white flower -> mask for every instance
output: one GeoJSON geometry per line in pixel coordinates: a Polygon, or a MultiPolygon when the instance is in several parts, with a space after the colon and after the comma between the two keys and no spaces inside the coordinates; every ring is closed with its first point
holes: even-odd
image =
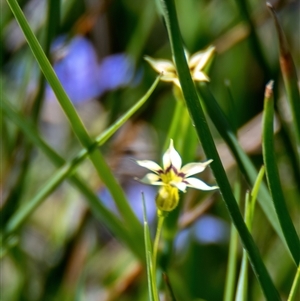
{"type": "Polygon", "coordinates": [[[213,160],[209,160],[201,163],[190,163],[185,165],[181,168],[182,161],[180,156],[173,146],[173,140],[171,139],[169,148],[168,149],[163,156],[163,168],[156,163],[152,161],[148,160],[137,161],[137,164],[148,169],[154,173],[149,173],[140,181],[146,184],[157,185],[163,186],[166,185],[170,185],[178,189],[183,192],[185,192],[187,187],[190,187],[206,191],[218,189],[218,186],[209,186],[202,181],[197,178],[189,177],[203,171],[213,160]]]}
{"type": "MultiPolygon", "coordinates": [[[[186,50],[185,53],[193,81],[204,81],[208,82],[209,80],[208,76],[202,71],[207,64],[210,60],[216,48],[212,46],[207,49],[208,50],[198,52],[194,54],[190,57],[186,50]]],[[[159,73],[162,74],[161,81],[172,82],[180,88],[180,85],[175,65],[172,61],[160,59],[158,60],[152,58],[146,55],[145,60],[149,62],[152,67],[159,73]]]]}
{"type": "Polygon", "coordinates": [[[177,207],[179,200],[179,190],[185,192],[187,187],[190,187],[206,191],[218,189],[218,186],[209,186],[198,178],[190,177],[191,176],[201,172],[213,161],[211,160],[200,163],[190,163],[181,167],[182,161],[180,156],[173,146],[173,141],[171,138],[169,147],[163,156],[163,168],[153,161],[147,160],[136,161],[138,165],[147,168],[153,172],[146,174],[144,178],[140,180],[142,183],[162,186],[159,190],[156,199],[157,208],[162,211],[169,212],[177,207]]]}

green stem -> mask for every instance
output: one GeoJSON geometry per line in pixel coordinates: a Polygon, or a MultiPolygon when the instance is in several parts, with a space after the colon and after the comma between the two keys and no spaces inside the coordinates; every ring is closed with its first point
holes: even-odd
{"type": "MultiPolygon", "coordinates": [[[[254,165],[248,156],[241,147],[233,130],[225,115],[219,105],[217,101],[214,97],[206,83],[199,83],[198,88],[201,102],[204,104],[210,117],[217,129],[220,134],[227,144],[236,160],[239,167],[242,172],[245,176],[250,186],[253,186],[257,177],[257,171],[254,165]]],[[[281,239],[286,244],[272,201],[272,199],[269,193],[267,186],[263,183],[262,183],[259,191],[258,198],[259,203],[269,221],[281,239]]]]}
{"type": "MultiPolygon", "coordinates": [[[[236,272],[238,249],[237,250],[238,242],[238,234],[233,224],[232,223],[231,228],[230,237],[229,252],[227,269],[225,286],[224,301],[233,301],[235,283],[236,281],[236,272]]],[[[237,198],[238,204],[240,201],[240,193],[241,187],[240,182],[237,182],[234,189],[236,200],[237,198]]]]}
{"type": "Polygon", "coordinates": [[[195,126],[198,136],[201,140],[204,151],[208,158],[214,159],[211,166],[224,200],[226,204],[233,222],[235,224],[249,257],[256,276],[260,283],[267,300],[273,301],[281,299],[267,271],[252,237],[245,224],[236,201],[233,195],[229,182],[217,151],[211,134],[192,79],[190,73],[185,56],[175,8],[174,0],[160,0],[161,3],[168,32],[174,59],[179,78],[183,93],[192,121],[195,126]]]}
{"type": "Polygon", "coordinates": [[[297,272],[295,277],[293,283],[288,299],[288,301],[295,301],[300,299],[296,299],[299,292],[300,282],[300,264],[297,269],[297,272]]]}
{"type": "Polygon", "coordinates": [[[157,270],[156,272],[157,262],[157,255],[159,243],[160,238],[164,220],[166,216],[164,213],[159,210],[158,211],[158,221],[155,239],[154,241],[152,259],[152,266],[153,270],[152,271],[153,277],[153,281],[152,285],[153,285],[154,296],[158,296],[158,291],[157,287],[158,285],[156,279],[157,270]]]}
{"type": "Polygon", "coordinates": [[[258,35],[256,31],[254,22],[253,22],[251,17],[248,2],[250,1],[246,0],[236,0],[238,6],[242,17],[248,24],[250,28],[250,34],[249,36],[250,46],[258,61],[258,63],[262,70],[267,73],[268,76],[270,76],[271,72],[263,53],[260,41],[259,40],[258,35]]]}
{"type": "MultiPolygon", "coordinates": [[[[248,258],[247,253],[244,249],[243,252],[241,267],[239,276],[235,301],[246,301],[247,299],[248,283],[248,258]]],[[[245,222],[249,230],[251,229],[251,219],[252,215],[251,214],[251,209],[250,196],[249,191],[246,192],[245,205],[244,216],[245,222]]]]}
{"type": "MultiPolygon", "coordinates": [[[[73,173],[78,165],[87,157],[89,153],[93,151],[105,142],[142,106],[150,96],[157,85],[160,77],[158,77],[147,92],[138,102],[103,133],[97,137],[90,149],[84,149],[70,162],[66,163],[64,159],[47,145],[39,136],[32,124],[27,122],[22,116],[18,115],[9,102],[4,99],[0,103],[0,107],[3,111],[5,115],[21,129],[31,141],[41,149],[51,160],[54,164],[61,167],[52,177],[44,187],[37,195],[18,210],[10,219],[4,230],[6,237],[10,235],[20,227],[29,216],[39,205],[62,181],[73,173]]],[[[114,233],[121,233],[125,231],[121,231],[125,227],[119,227],[113,215],[99,202],[99,198],[92,193],[89,189],[77,176],[73,176],[71,180],[86,197],[94,213],[107,224],[114,233]]],[[[142,258],[142,251],[140,247],[137,247],[139,257],[142,258]]],[[[134,233],[129,232],[131,237],[135,237],[134,233]]],[[[136,242],[136,238],[130,241],[136,242]]],[[[126,238],[128,235],[124,235],[126,238]]]]}
{"type": "Polygon", "coordinates": [[[280,24],[274,8],[270,3],[267,3],[267,6],[273,18],[275,25],[279,41],[280,59],[280,65],[287,94],[289,103],[291,108],[291,112],[293,117],[293,125],[295,129],[296,137],[296,142],[298,158],[298,164],[300,164],[300,94],[298,86],[298,81],[296,68],[293,59],[289,50],[288,44],[283,30],[280,24]]]}
{"type": "MultiPolygon", "coordinates": [[[[24,34],[29,46],[46,78],[54,92],[63,110],[66,115],[75,134],[80,142],[86,149],[91,149],[93,142],[82,122],[74,106],[65,91],[37,39],[31,29],[17,1],[15,0],[7,0],[8,3],[12,11],[24,34]]],[[[129,204],[124,192],[112,173],[99,150],[99,149],[89,153],[89,157],[93,164],[99,176],[110,192],[125,222],[129,227],[133,233],[140,237],[143,235],[140,223],[129,204]]]]}

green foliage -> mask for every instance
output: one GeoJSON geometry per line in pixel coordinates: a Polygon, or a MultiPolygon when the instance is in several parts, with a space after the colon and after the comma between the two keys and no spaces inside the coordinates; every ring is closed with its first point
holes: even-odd
{"type": "Polygon", "coordinates": [[[299,3],[282,3],[277,7],[254,0],[243,1],[161,0],[140,2],[135,0],[113,1],[7,0],[1,4],[1,97],[0,101],[1,147],[1,300],[58,300],[153,301],[240,300],[298,300],[300,277],[299,205],[300,154],[299,150],[300,114],[297,72],[299,68],[298,17],[299,3]],[[160,163],[172,138],[183,163],[213,161],[198,177],[210,186],[219,185],[217,191],[201,191],[188,186],[185,192],[173,183],[188,184],[189,177],[168,169],[168,187],[176,191],[176,208],[164,216],[155,206],[157,191],[165,197],[168,190],[155,186],[143,186],[139,181],[145,174],[135,160],[150,160],[160,163]],[[169,61],[155,80],[155,72],[143,56],[169,61]],[[192,56],[200,50],[212,49],[215,45],[215,57],[192,56]],[[265,84],[274,79],[274,87],[267,86],[264,100],[265,84]]]}

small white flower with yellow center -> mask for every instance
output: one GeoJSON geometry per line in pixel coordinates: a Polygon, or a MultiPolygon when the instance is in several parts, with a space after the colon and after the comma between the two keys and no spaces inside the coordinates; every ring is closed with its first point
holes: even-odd
{"type": "Polygon", "coordinates": [[[162,186],[160,189],[156,198],[156,203],[159,210],[166,211],[172,211],[177,206],[179,199],[179,195],[178,190],[185,192],[187,187],[191,187],[197,189],[206,191],[218,189],[218,186],[209,186],[202,181],[196,178],[189,176],[202,172],[213,160],[209,160],[201,163],[190,163],[181,167],[182,161],[180,156],[173,146],[173,140],[171,139],[169,148],[168,149],[163,156],[163,169],[155,162],[148,160],[137,161],[137,164],[150,170],[154,173],[147,173],[144,178],[140,180],[142,183],[162,186]]]}
{"type": "MultiPolygon", "coordinates": [[[[208,82],[209,80],[208,76],[203,72],[204,67],[208,64],[216,48],[212,46],[206,50],[197,52],[190,57],[186,51],[185,53],[193,81],[204,81],[208,82]]],[[[149,62],[150,64],[158,73],[162,74],[161,81],[172,82],[179,87],[180,85],[175,65],[172,61],[160,59],[156,60],[146,55],[145,60],[149,62]]]]}

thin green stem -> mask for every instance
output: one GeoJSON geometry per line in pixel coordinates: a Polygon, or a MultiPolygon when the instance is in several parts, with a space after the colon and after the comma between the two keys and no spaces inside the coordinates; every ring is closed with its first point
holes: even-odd
{"type": "Polygon", "coordinates": [[[296,275],[294,279],[293,283],[288,299],[288,301],[294,301],[299,300],[297,296],[299,296],[300,280],[300,264],[297,269],[296,275]]]}
{"type": "MultiPolygon", "coordinates": [[[[236,294],[235,299],[235,301],[246,301],[247,299],[248,283],[248,259],[246,250],[243,249],[243,253],[241,267],[238,281],[236,294]]],[[[244,216],[248,229],[250,229],[251,221],[251,212],[250,195],[248,190],[246,194],[245,205],[245,209],[244,216]]]]}
{"type": "Polygon", "coordinates": [[[153,295],[158,296],[158,291],[157,287],[158,285],[156,279],[157,269],[156,271],[157,263],[157,255],[160,238],[164,220],[166,216],[164,213],[159,210],[157,216],[158,216],[158,220],[155,238],[153,248],[152,261],[152,265],[153,271],[152,269],[153,277],[153,281],[152,286],[153,284],[153,291],[156,293],[153,295]]]}
{"type": "Polygon", "coordinates": [[[265,168],[263,165],[260,170],[256,180],[254,184],[254,186],[251,192],[250,210],[250,214],[251,214],[249,223],[248,227],[251,232],[252,227],[252,223],[254,215],[255,208],[257,200],[258,192],[263,180],[263,178],[265,174],[265,168]]]}
{"type": "MultiPolygon", "coordinates": [[[[110,127],[100,135],[96,139],[92,146],[88,150],[84,149],[70,162],[67,162],[46,144],[39,136],[35,128],[14,110],[9,102],[4,99],[0,104],[0,106],[3,111],[27,136],[35,144],[49,157],[54,164],[61,167],[53,176],[39,193],[29,202],[28,202],[15,213],[9,221],[4,230],[7,236],[11,235],[15,231],[19,228],[28,217],[43,200],[66,178],[72,174],[80,163],[93,151],[109,139],[148,99],[158,83],[160,77],[158,77],[144,96],[130,109],[110,127]]],[[[99,201],[99,200],[77,176],[72,177],[74,183],[84,195],[86,195],[90,205],[98,215],[111,227],[114,232],[120,233],[119,228],[114,222],[115,219],[111,216],[111,214],[99,201]]],[[[132,241],[137,241],[134,231],[129,233],[131,237],[135,237],[132,241]]],[[[140,252],[138,257],[142,258],[143,257],[140,252]]],[[[135,249],[140,250],[142,249],[138,247],[135,249]]]]}
{"type": "MultiPolygon", "coordinates": [[[[238,233],[235,228],[233,224],[232,223],[231,228],[230,237],[229,252],[227,269],[225,286],[224,301],[233,301],[235,283],[236,281],[236,273],[238,249],[237,250],[238,242],[238,233]]],[[[239,204],[240,200],[240,193],[241,187],[240,182],[237,182],[234,188],[235,196],[239,204]]]]}
{"type": "MultiPolygon", "coordinates": [[[[233,130],[228,120],[219,105],[217,101],[214,97],[209,88],[205,83],[201,83],[198,85],[198,89],[200,96],[200,100],[205,106],[210,117],[217,129],[220,134],[227,144],[236,160],[239,167],[242,172],[245,176],[249,183],[250,187],[253,186],[257,177],[257,171],[254,165],[248,156],[241,147],[233,130]]],[[[267,218],[277,233],[286,246],[286,243],[273,205],[272,200],[267,187],[264,183],[262,183],[259,191],[258,198],[259,203],[265,214],[267,218]]]]}
{"type": "MultiPolygon", "coordinates": [[[[25,36],[26,39],[41,69],[54,92],[63,110],[66,115],[75,134],[83,146],[88,149],[92,146],[93,142],[76,111],[74,106],[65,91],[38,41],[31,29],[17,1],[15,0],[7,0],[10,7],[25,36]]],[[[113,175],[102,155],[99,149],[89,153],[89,156],[99,176],[110,192],[125,222],[138,237],[142,237],[143,233],[139,221],[130,206],[123,190],[113,175]]]]}
{"type": "Polygon", "coordinates": [[[250,1],[246,0],[236,0],[238,6],[240,11],[243,18],[248,24],[250,28],[250,34],[249,36],[250,46],[257,59],[259,64],[262,68],[263,71],[267,73],[269,77],[271,72],[269,65],[268,65],[262,50],[261,44],[259,40],[258,35],[255,28],[255,25],[251,17],[250,11],[248,3],[250,1]]]}
{"type": "Polygon", "coordinates": [[[146,207],[144,194],[142,193],[143,208],[144,228],[144,238],[146,258],[147,274],[148,285],[149,295],[149,301],[159,301],[159,298],[157,294],[157,289],[155,292],[154,289],[156,286],[155,284],[154,286],[153,271],[152,253],[153,253],[152,249],[152,245],[147,217],[146,207]]]}
{"type": "MultiPolygon", "coordinates": [[[[258,194],[259,188],[262,182],[265,170],[264,166],[262,166],[258,175],[251,193],[247,192],[246,194],[244,219],[249,230],[251,233],[253,221],[256,202],[257,194],[258,194]]],[[[236,301],[247,301],[248,281],[248,259],[247,252],[243,249],[243,254],[241,268],[239,278],[237,291],[236,296],[236,301]]]]}
{"type": "Polygon", "coordinates": [[[297,152],[298,156],[298,164],[299,168],[300,160],[300,94],[298,85],[298,81],[296,68],[293,59],[289,50],[288,44],[283,30],[277,17],[276,12],[273,6],[269,3],[266,4],[273,18],[275,25],[279,41],[280,59],[280,65],[288,98],[289,103],[291,108],[291,112],[293,117],[293,125],[295,129],[296,139],[297,152]]]}
{"type": "Polygon", "coordinates": [[[267,271],[252,237],[245,224],[236,201],[232,192],[229,182],[217,151],[211,134],[192,79],[190,73],[185,56],[176,13],[175,5],[173,0],[160,0],[164,14],[164,18],[167,28],[172,51],[182,90],[192,121],[195,126],[198,136],[201,140],[204,151],[209,159],[213,159],[211,166],[215,177],[233,222],[237,229],[250,259],[252,266],[264,292],[266,299],[271,301],[280,300],[280,297],[267,271]]]}

